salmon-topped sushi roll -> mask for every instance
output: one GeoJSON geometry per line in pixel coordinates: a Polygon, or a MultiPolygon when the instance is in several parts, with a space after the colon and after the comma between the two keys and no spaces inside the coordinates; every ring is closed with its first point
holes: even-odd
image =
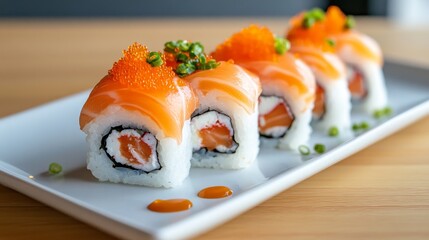
{"type": "Polygon", "coordinates": [[[320,11],[316,8],[313,13],[318,16],[317,20],[312,18],[309,24],[306,17],[310,13],[303,13],[291,19],[291,27],[286,36],[291,41],[291,53],[306,63],[314,73],[317,85],[315,106],[313,110],[313,116],[317,121],[316,125],[323,131],[327,131],[334,128],[338,130],[340,134],[343,133],[349,134],[351,125],[351,97],[348,85],[345,65],[335,53],[335,49],[332,42],[320,37],[319,28],[323,27],[319,15],[320,11]]]}
{"type": "Polygon", "coordinates": [[[123,57],[113,65],[106,76],[94,87],[82,109],[80,117],[80,127],[87,135],[89,150],[87,162],[87,167],[95,177],[102,181],[108,181],[119,183],[136,184],[155,187],[173,187],[181,184],[189,173],[192,150],[190,130],[190,115],[195,111],[198,101],[188,83],[175,75],[171,68],[165,65],[165,57],[159,52],[149,52],[145,46],[135,43],[123,52],[123,57]]]}
{"type": "Polygon", "coordinates": [[[199,99],[199,106],[192,116],[191,121],[192,143],[193,147],[192,166],[227,169],[237,169],[249,166],[256,158],[259,151],[259,141],[257,120],[258,100],[261,90],[258,77],[239,66],[229,62],[217,62],[205,54],[203,46],[197,42],[189,42],[181,40],[166,42],[165,47],[167,64],[173,68],[175,72],[189,83],[199,99]]]}
{"type": "Polygon", "coordinates": [[[324,22],[325,26],[325,30],[328,38],[333,41],[338,56],[346,63],[349,86],[353,99],[357,100],[363,110],[371,114],[387,107],[388,103],[387,91],[385,86],[384,75],[382,70],[383,60],[382,52],[377,42],[370,37],[354,29],[355,22],[352,16],[346,16],[337,6],[332,6],[328,8],[324,22]]]}
{"type": "Polygon", "coordinates": [[[278,142],[278,147],[284,149],[292,149],[297,150],[299,146],[307,143],[311,133],[310,123],[312,114],[312,110],[315,98],[315,82],[314,77],[310,69],[300,60],[288,52],[289,47],[289,43],[286,39],[277,37],[267,28],[255,25],[252,25],[234,34],[228,39],[224,43],[220,44],[212,54],[215,59],[226,61],[231,59],[237,64],[259,76],[262,88],[262,94],[259,99],[259,132],[262,137],[274,139],[278,142]]]}

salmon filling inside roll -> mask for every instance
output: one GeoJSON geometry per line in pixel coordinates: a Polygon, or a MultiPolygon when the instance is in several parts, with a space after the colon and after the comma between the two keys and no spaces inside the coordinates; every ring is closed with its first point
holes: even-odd
{"type": "Polygon", "coordinates": [[[269,138],[280,138],[284,136],[294,121],[294,117],[286,102],[282,98],[274,96],[261,96],[259,100],[259,129],[260,135],[269,138]]]}
{"type": "Polygon", "coordinates": [[[349,66],[348,65],[347,70],[348,86],[353,98],[356,99],[363,99],[367,94],[367,89],[365,85],[364,75],[355,67],[349,66]]]}
{"type": "Polygon", "coordinates": [[[316,87],[316,97],[313,110],[313,116],[317,119],[321,119],[323,116],[326,110],[325,107],[325,94],[324,90],[321,86],[317,84],[316,87]]]}
{"type": "Polygon", "coordinates": [[[154,135],[149,132],[140,129],[117,127],[111,129],[109,133],[102,138],[102,147],[112,162],[114,167],[122,167],[137,170],[141,170],[145,172],[149,172],[160,169],[161,167],[158,160],[157,147],[158,142],[154,135]]]}
{"type": "Polygon", "coordinates": [[[232,126],[230,118],[226,115],[213,110],[211,110],[197,115],[192,118],[191,123],[193,139],[193,151],[196,152],[201,151],[205,151],[223,153],[234,153],[238,147],[237,143],[234,139],[234,130],[232,126]]]}

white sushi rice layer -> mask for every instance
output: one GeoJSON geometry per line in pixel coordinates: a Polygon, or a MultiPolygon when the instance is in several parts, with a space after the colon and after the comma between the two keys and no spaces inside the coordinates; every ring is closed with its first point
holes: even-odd
{"type": "MultiPolygon", "coordinates": [[[[258,115],[258,105],[256,102],[254,111],[250,114],[244,110],[244,108],[231,98],[220,98],[225,95],[224,93],[214,90],[205,95],[199,96],[200,102],[199,110],[203,111],[210,109],[221,112],[229,117],[231,122],[231,126],[234,132],[234,139],[238,145],[234,153],[201,152],[200,151],[194,152],[191,162],[193,167],[201,167],[223,169],[239,169],[247,167],[254,162],[259,151],[258,115]]],[[[201,119],[193,122],[194,128],[196,129],[200,126],[205,124],[208,120],[202,117],[201,119]]],[[[208,116],[207,118],[212,118],[208,116]]]]}
{"type": "Polygon", "coordinates": [[[279,140],[278,147],[281,149],[288,149],[298,151],[299,146],[303,145],[307,145],[312,131],[310,124],[312,118],[312,114],[311,110],[310,110],[299,113],[301,114],[296,115],[294,120],[292,124],[288,130],[285,136],[279,140]]]}
{"type": "MultiPolygon", "coordinates": [[[[346,64],[350,66],[348,69],[353,69],[353,67],[357,68],[363,75],[365,86],[367,89],[367,94],[364,99],[361,100],[359,107],[364,111],[370,114],[377,110],[384,108],[388,105],[388,99],[387,92],[385,84],[384,75],[382,70],[382,66],[377,63],[370,60],[366,59],[359,54],[354,51],[352,47],[346,46],[339,50],[339,56],[346,64]]],[[[364,35],[361,36],[363,42],[368,46],[375,51],[381,51],[379,47],[375,41],[368,37],[364,35]]]]}
{"type": "Polygon", "coordinates": [[[351,96],[346,79],[340,79],[338,80],[333,80],[328,84],[321,86],[324,90],[325,98],[325,112],[321,118],[317,120],[315,124],[318,129],[322,131],[326,132],[332,127],[336,127],[340,130],[340,134],[350,132],[351,124],[351,96]]]}
{"type": "Polygon", "coordinates": [[[147,132],[144,133],[143,136],[136,130],[130,129],[125,129],[121,131],[114,130],[110,133],[106,140],[106,145],[107,153],[114,158],[116,162],[125,165],[148,172],[160,168],[160,165],[158,161],[157,150],[157,141],[155,137],[151,134],[147,132]],[[127,147],[133,158],[137,160],[138,164],[130,162],[128,159],[121,154],[121,144],[118,139],[123,136],[128,137],[133,137],[137,139],[143,143],[148,145],[151,150],[151,154],[148,159],[144,159],[136,150],[134,146],[129,143],[127,147]]]}
{"type": "Polygon", "coordinates": [[[87,167],[92,173],[97,178],[101,181],[108,181],[116,183],[134,184],[155,187],[164,187],[168,188],[181,185],[188,175],[190,168],[190,159],[192,154],[192,150],[190,130],[190,121],[185,121],[182,131],[182,140],[179,142],[172,138],[165,137],[162,131],[155,124],[152,120],[139,114],[136,112],[128,111],[118,106],[111,106],[83,129],[87,136],[87,141],[89,145],[89,149],[87,161],[87,167]],[[146,129],[153,134],[158,141],[158,145],[157,150],[159,163],[162,169],[146,173],[143,171],[117,167],[115,169],[112,162],[108,157],[105,151],[101,147],[101,139],[110,131],[110,127],[120,126],[140,129],[146,129]]]}
{"type": "MultiPolygon", "coordinates": [[[[192,137],[193,151],[196,151],[202,148],[202,140],[200,136],[199,131],[205,128],[207,128],[217,124],[220,124],[226,127],[229,131],[230,136],[234,137],[234,130],[231,124],[230,118],[223,114],[219,113],[215,111],[208,111],[192,118],[191,123],[191,133],[192,137]]],[[[238,146],[234,141],[231,147],[220,145],[216,146],[216,150],[219,152],[232,152],[236,150],[238,146]]]]}
{"type": "Polygon", "coordinates": [[[345,66],[336,55],[324,53],[325,59],[331,63],[335,68],[341,70],[340,76],[336,79],[332,79],[326,76],[322,72],[316,71],[318,70],[313,71],[315,75],[317,83],[323,88],[325,96],[325,112],[321,118],[316,120],[315,127],[323,132],[327,132],[332,127],[338,127],[341,136],[347,136],[351,134],[351,96],[348,85],[345,66]]]}

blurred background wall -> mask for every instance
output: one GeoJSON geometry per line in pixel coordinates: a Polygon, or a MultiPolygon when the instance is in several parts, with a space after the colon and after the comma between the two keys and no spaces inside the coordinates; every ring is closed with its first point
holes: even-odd
{"type": "Polygon", "coordinates": [[[429,22],[429,0],[215,0],[125,0],[121,1],[117,0],[0,0],[0,18],[77,18],[81,17],[88,18],[102,17],[106,18],[147,17],[199,17],[203,16],[212,17],[275,17],[290,16],[302,10],[314,7],[325,8],[329,5],[338,5],[348,14],[361,15],[386,16],[404,24],[415,24],[429,22]]]}
{"type": "Polygon", "coordinates": [[[0,17],[40,17],[44,18],[49,17],[148,17],[161,16],[187,17],[210,16],[214,17],[235,16],[289,16],[308,8],[317,7],[326,8],[329,4],[339,5],[347,14],[362,15],[386,15],[388,7],[387,0],[274,0],[168,0],[125,0],[121,1],[115,0],[0,0],[0,17]]]}

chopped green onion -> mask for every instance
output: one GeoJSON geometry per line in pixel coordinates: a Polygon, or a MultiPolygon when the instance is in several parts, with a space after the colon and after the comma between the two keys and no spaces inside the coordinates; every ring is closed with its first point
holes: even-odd
{"type": "Polygon", "coordinates": [[[370,124],[368,122],[364,121],[360,123],[354,123],[352,126],[353,131],[368,130],[370,128],[370,124]]]}
{"type": "Polygon", "coordinates": [[[173,41],[168,41],[170,42],[166,42],[164,45],[164,51],[166,52],[175,53],[177,47],[177,43],[173,41]]]}
{"type": "Polygon", "coordinates": [[[384,112],[382,108],[381,110],[378,110],[374,111],[373,116],[374,118],[379,119],[383,117],[384,116],[384,112]]]}
{"type": "Polygon", "coordinates": [[[49,170],[48,168],[49,173],[54,174],[59,174],[62,170],[62,166],[59,164],[55,162],[52,162],[49,166],[49,170]]]}
{"type": "Polygon", "coordinates": [[[198,63],[199,63],[199,59],[197,58],[189,58],[189,61],[188,59],[187,63],[192,64],[197,67],[198,63]]]}
{"type": "Polygon", "coordinates": [[[303,27],[306,28],[311,28],[315,23],[315,22],[324,20],[325,16],[325,12],[322,9],[318,8],[313,8],[313,9],[305,13],[303,21],[303,27]]]}
{"type": "Polygon", "coordinates": [[[329,128],[328,133],[329,136],[331,137],[335,137],[339,135],[339,129],[337,127],[333,126],[334,127],[329,128]]]}
{"type": "Polygon", "coordinates": [[[388,116],[392,114],[393,112],[393,111],[391,107],[387,107],[383,109],[383,112],[385,116],[388,116]]]}
{"type": "Polygon", "coordinates": [[[198,56],[202,53],[204,52],[204,48],[202,44],[198,42],[194,42],[196,43],[191,43],[190,47],[189,48],[189,52],[191,57],[193,58],[198,56]]]}
{"type": "Polygon", "coordinates": [[[303,27],[306,28],[311,28],[315,23],[316,22],[314,18],[310,17],[305,17],[303,20],[303,27]]]}
{"type": "Polygon", "coordinates": [[[176,60],[180,62],[184,62],[183,63],[188,61],[189,57],[185,54],[181,53],[178,53],[176,56],[176,60]]]}
{"type": "Polygon", "coordinates": [[[329,46],[334,47],[335,45],[335,41],[332,39],[326,39],[326,41],[329,46]]]}
{"type": "Polygon", "coordinates": [[[203,67],[206,63],[206,59],[207,60],[205,55],[204,54],[200,54],[198,57],[199,64],[200,63],[203,67]]]}
{"type": "Polygon", "coordinates": [[[290,43],[287,39],[280,37],[276,37],[275,39],[275,43],[274,45],[276,53],[282,55],[290,49],[290,43]]]}
{"type": "Polygon", "coordinates": [[[221,64],[218,62],[215,61],[217,60],[212,59],[207,63],[211,68],[215,68],[221,64]]]}
{"type": "Polygon", "coordinates": [[[217,67],[217,65],[218,67],[220,63],[218,63],[213,59],[210,60],[206,63],[202,69],[206,70],[211,69],[213,69],[217,67]]]}
{"type": "Polygon", "coordinates": [[[374,111],[373,116],[375,117],[373,118],[379,119],[383,117],[385,117],[391,115],[393,111],[391,107],[385,107],[385,108],[374,111]]]}
{"type": "Polygon", "coordinates": [[[325,13],[322,9],[318,8],[313,8],[310,12],[310,14],[316,21],[320,21],[324,19],[325,17],[325,13]]]}
{"type": "Polygon", "coordinates": [[[366,130],[370,128],[370,124],[369,126],[368,122],[364,122],[366,121],[362,122],[361,122],[359,127],[361,128],[359,129],[366,130]]]}
{"type": "Polygon", "coordinates": [[[216,68],[221,63],[217,63],[216,60],[212,59],[208,61],[206,56],[204,52],[204,46],[198,42],[190,43],[184,40],[180,40],[176,41],[172,41],[165,43],[165,51],[168,52],[173,53],[177,62],[181,64],[176,67],[175,72],[181,77],[187,76],[197,70],[204,70],[216,68]]]}
{"type": "Polygon", "coordinates": [[[147,63],[151,64],[152,67],[157,67],[162,65],[163,63],[163,59],[162,61],[161,54],[158,52],[150,52],[148,58],[146,60],[147,63]]]}
{"type": "Polygon", "coordinates": [[[307,11],[306,13],[305,11],[304,18],[304,19],[307,18],[313,18],[312,13],[311,11],[307,11]]]}
{"type": "Polygon", "coordinates": [[[352,126],[352,130],[355,131],[359,131],[361,127],[360,124],[356,123],[355,122],[352,126]]]}
{"type": "Polygon", "coordinates": [[[183,77],[192,73],[196,70],[196,68],[193,64],[188,62],[189,63],[182,63],[177,66],[176,73],[181,77],[183,77]]]}
{"type": "Polygon", "coordinates": [[[355,27],[356,23],[356,22],[353,16],[349,15],[349,17],[348,15],[346,19],[345,26],[343,26],[347,29],[350,29],[355,27]]]}
{"type": "Polygon", "coordinates": [[[177,46],[179,50],[186,52],[189,50],[190,46],[190,44],[186,41],[182,40],[178,40],[177,42],[177,46]]]}
{"type": "Polygon", "coordinates": [[[325,145],[321,144],[316,144],[314,145],[314,149],[317,153],[321,154],[325,152],[325,145]]]}
{"type": "Polygon", "coordinates": [[[310,154],[310,150],[309,147],[308,147],[304,145],[300,145],[298,148],[299,151],[301,155],[302,155],[306,156],[310,154]]]}

